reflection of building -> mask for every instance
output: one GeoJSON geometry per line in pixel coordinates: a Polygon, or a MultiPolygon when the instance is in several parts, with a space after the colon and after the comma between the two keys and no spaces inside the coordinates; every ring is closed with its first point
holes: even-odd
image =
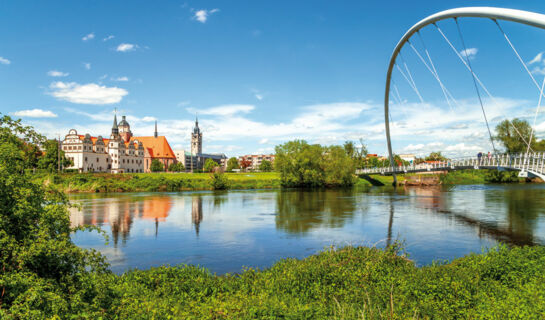
{"type": "Polygon", "coordinates": [[[203,218],[202,207],[202,199],[200,196],[196,196],[192,198],[192,222],[195,226],[195,230],[197,237],[199,234],[200,221],[201,222],[203,218]]]}
{"type": "Polygon", "coordinates": [[[175,151],[175,155],[178,162],[182,162],[186,170],[187,171],[202,170],[207,159],[211,159],[215,162],[222,167],[225,167],[227,158],[224,154],[210,154],[202,153],[202,140],[203,134],[199,127],[198,122],[196,118],[195,125],[191,134],[191,151],[189,152],[185,150],[179,150],[175,151]]]}
{"type": "Polygon", "coordinates": [[[80,210],[74,207],[70,208],[70,218],[72,227],[83,225],[95,225],[100,226],[109,225],[111,229],[114,245],[117,246],[120,236],[124,242],[128,238],[132,224],[135,219],[141,219],[155,221],[156,233],[159,222],[164,222],[168,216],[172,207],[171,199],[167,196],[156,196],[158,197],[146,198],[142,201],[135,202],[131,197],[126,197],[114,199],[107,199],[102,206],[93,205],[91,211],[87,210],[85,206],[80,210]]]}
{"type": "Polygon", "coordinates": [[[266,160],[267,161],[271,162],[271,164],[273,164],[275,159],[275,155],[273,154],[268,155],[260,154],[258,155],[249,155],[241,156],[238,158],[239,164],[243,161],[249,161],[250,163],[249,167],[247,167],[247,169],[252,170],[258,170],[262,162],[266,160]]]}

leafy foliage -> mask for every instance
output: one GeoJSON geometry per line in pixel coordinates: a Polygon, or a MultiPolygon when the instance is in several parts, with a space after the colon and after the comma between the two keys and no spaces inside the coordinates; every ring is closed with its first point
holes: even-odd
{"type": "Polygon", "coordinates": [[[181,172],[185,171],[185,167],[184,167],[183,163],[179,162],[175,163],[173,163],[169,165],[168,170],[170,172],[181,172]]]}
{"type": "Polygon", "coordinates": [[[211,184],[213,189],[216,190],[224,190],[228,189],[230,184],[228,179],[223,172],[216,172],[211,175],[212,180],[211,184]]]}
{"type": "Polygon", "coordinates": [[[432,152],[424,159],[427,161],[446,161],[447,159],[446,157],[441,154],[441,152],[432,152]]]}
{"type": "Polygon", "coordinates": [[[38,168],[48,170],[46,171],[53,172],[58,170],[59,165],[59,158],[61,163],[61,168],[65,168],[71,166],[71,161],[65,157],[65,154],[63,150],[59,150],[59,145],[58,141],[53,139],[54,140],[46,140],[43,145],[45,152],[43,156],[38,160],[38,168]],[[60,156],[58,155],[60,151],[60,156]]]}
{"type": "Polygon", "coordinates": [[[219,167],[219,164],[213,160],[209,158],[205,162],[203,169],[206,172],[212,172],[216,169],[215,168],[219,167]]]}
{"type": "Polygon", "coordinates": [[[269,172],[273,170],[273,166],[271,162],[272,161],[264,160],[263,160],[260,165],[259,168],[260,171],[263,172],[269,172]]]}
{"type": "Polygon", "coordinates": [[[227,166],[226,171],[229,172],[233,171],[233,169],[238,169],[240,168],[238,160],[236,157],[230,157],[227,162],[227,166]]]}
{"type": "Polygon", "coordinates": [[[160,172],[164,171],[164,166],[162,162],[156,159],[153,159],[150,165],[150,171],[153,172],[160,172]]]}
{"type": "Polygon", "coordinates": [[[528,121],[515,118],[510,121],[506,119],[498,124],[495,129],[496,133],[495,140],[501,142],[507,153],[519,153],[526,152],[527,148],[527,142],[530,141],[530,135],[532,138],[530,144],[534,150],[545,150],[543,142],[537,142],[535,135],[531,135],[532,129],[528,121]]]}
{"type": "Polygon", "coordinates": [[[281,174],[282,185],[288,187],[312,187],[335,186],[350,186],[354,184],[355,180],[354,174],[355,168],[353,159],[348,156],[345,150],[339,146],[323,147],[317,144],[311,145],[303,140],[295,140],[276,147],[275,169],[281,174]]]}

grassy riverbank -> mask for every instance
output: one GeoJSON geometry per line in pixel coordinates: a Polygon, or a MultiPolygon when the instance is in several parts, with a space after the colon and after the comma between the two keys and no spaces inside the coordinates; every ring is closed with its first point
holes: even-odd
{"type": "Polygon", "coordinates": [[[386,250],[362,247],[347,247],[339,250],[331,249],[302,260],[288,259],[280,261],[270,268],[262,271],[250,269],[235,275],[216,276],[203,269],[191,266],[153,268],[145,271],[132,271],[120,276],[111,275],[97,279],[98,291],[88,315],[127,319],[279,319],[453,319],[457,318],[508,319],[536,319],[545,313],[545,247],[498,248],[483,254],[473,254],[449,263],[440,263],[418,268],[409,260],[399,255],[394,249],[386,250]]]}
{"type": "MultiPolygon", "coordinates": [[[[88,192],[143,192],[166,191],[208,190],[212,189],[212,179],[210,173],[145,173],[123,174],[90,173],[82,174],[77,173],[51,174],[41,173],[34,176],[35,181],[47,185],[52,186],[56,189],[65,193],[88,192]]],[[[278,174],[271,172],[269,173],[226,173],[225,175],[229,180],[229,187],[232,189],[253,189],[276,188],[280,188],[280,179],[278,174]]]]}

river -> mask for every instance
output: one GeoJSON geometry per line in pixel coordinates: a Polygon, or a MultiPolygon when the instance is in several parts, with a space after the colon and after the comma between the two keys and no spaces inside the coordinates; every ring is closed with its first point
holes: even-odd
{"type": "Polygon", "coordinates": [[[401,241],[409,257],[419,265],[428,264],[435,260],[453,259],[473,252],[477,253],[500,242],[512,245],[545,245],[545,184],[515,184],[510,185],[471,185],[429,188],[374,188],[367,192],[347,190],[305,191],[287,190],[248,190],[220,192],[76,194],[70,196],[71,202],[80,204],[80,208],[70,208],[72,226],[88,224],[100,226],[109,236],[108,244],[97,232],[77,232],[73,237],[75,243],[84,248],[94,248],[105,254],[114,272],[120,273],[132,268],[144,269],[162,265],[193,264],[203,266],[218,274],[240,272],[244,267],[265,268],[282,258],[303,258],[330,246],[359,245],[383,247],[396,241],[401,241]]]}

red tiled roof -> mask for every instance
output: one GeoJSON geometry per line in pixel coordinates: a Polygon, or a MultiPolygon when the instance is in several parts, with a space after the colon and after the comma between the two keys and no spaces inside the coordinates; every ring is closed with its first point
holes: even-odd
{"type": "Polygon", "coordinates": [[[176,159],[175,154],[171,148],[165,136],[160,136],[156,137],[152,136],[146,136],[136,137],[131,137],[131,141],[137,140],[141,142],[147,151],[151,158],[167,158],[176,159]]]}

